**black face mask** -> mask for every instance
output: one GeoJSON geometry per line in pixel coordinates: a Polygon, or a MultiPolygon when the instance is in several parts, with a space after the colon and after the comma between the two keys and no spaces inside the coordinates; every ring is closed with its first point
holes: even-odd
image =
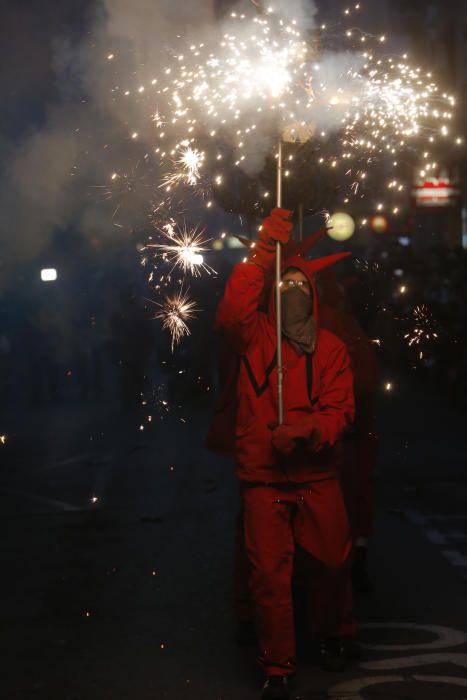
{"type": "Polygon", "coordinates": [[[306,352],[313,353],[316,343],[316,324],[312,314],[313,310],[313,299],[296,287],[282,293],[281,299],[282,317],[282,331],[284,336],[290,341],[296,352],[300,355],[306,352]]]}

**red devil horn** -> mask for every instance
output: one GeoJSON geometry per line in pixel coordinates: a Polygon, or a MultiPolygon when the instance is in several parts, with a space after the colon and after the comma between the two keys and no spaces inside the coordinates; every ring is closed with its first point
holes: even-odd
{"type": "Polygon", "coordinates": [[[304,256],[309,251],[321,240],[326,233],[327,229],[326,228],[322,228],[304,239],[304,240],[300,242],[297,250],[295,254],[300,254],[304,256]]]}
{"type": "Polygon", "coordinates": [[[348,257],[352,253],[348,252],[342,252],[310,260],[306,260],[301,256],[293,256],[285,258],[282,265],[282,269],[284,270],[291,267],[296,267],[299,269],[305,269],[309,276],[311,277],[321,270],[335,263],[344,258],[348,257]]]}
{"type": "Polygon", "coordinates": [[[323,228],[306,237],[304,240],[298,242],[293,240],[290,241],[285,247],[284,253],[285,257],[289,257],[297,255],[303,255],[303,256],[317,244],[325,234],[327,229],[323,228]]]}
{"type": "Polygon", "coordinates": [[[337,262],[347,257],[352,254],[349,252],[342,252],[333,254],[313,260],[307,261],[307,266],[310,270],[312,275],[317,273],[316,272],[336,263],[337,262]]]}
{"type": "Polygon", "coordinates": [[[249,248],[252,247],[252,241],[241,236],[235,236],[244,246],[249,248]]]}

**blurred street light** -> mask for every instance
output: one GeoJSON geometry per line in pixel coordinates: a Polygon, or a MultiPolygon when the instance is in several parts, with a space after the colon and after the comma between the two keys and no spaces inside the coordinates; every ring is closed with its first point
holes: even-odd
{"type": "Polygon", "coordinates": [[[328,222],[329,228],[327,232],[330,238],[340,242],[345,241],[352,237],[355,231],[355,221],[350,215],[344,212],[335,212],[330,218],[328,222]]]}
{"type": "Polygon", "coordinates": [[[53,268],[46,268],[41,270],[41,280],[44,282],[49,282],[56,281],[57,279],[57,270],[53,268]]]}

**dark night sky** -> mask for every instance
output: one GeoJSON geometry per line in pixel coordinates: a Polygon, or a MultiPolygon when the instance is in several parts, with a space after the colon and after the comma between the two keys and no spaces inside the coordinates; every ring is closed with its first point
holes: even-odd
{"type": "Polygon", "coordinates": [[[2,105],[0,127],[4,139],[18,138],[29,123],[40,123],[43,118],[46,105],[58,98],[59,93],[58,86],[54,78],[54,61],[59,42],[65,39],[73,43],[81,38],[94,5],[93,0],[25,0],[3,0],[1,15],[1,33],[0,48],[2,105]]]}

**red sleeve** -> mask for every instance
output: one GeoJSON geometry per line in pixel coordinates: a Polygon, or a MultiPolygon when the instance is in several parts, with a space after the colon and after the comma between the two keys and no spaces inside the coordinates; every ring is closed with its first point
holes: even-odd
{"type": "Polygon", "coordinates": [[[313,423],[317,429],[316,434],[311,437],[311,448],[316,452],[335,444],[349,425],[353,422],[355,409],[354,404],[353,379],[349,357],[345,347],[341,342],[336,341],[336,345],[331,350],[328,355],[325,367],[322,374],[322,387],[319,397],[318,410],[313,413],[313,423]]]}
{"type": "Polygon", "coordinates": [[[264,286],[265,279],[263,270],[255,264],[247,262],[236,265],[228,281],[224,296],[218,308],[216,319],[216,329],[222,333],[235,351],[240,354],[244,353],[256,335],[259,319],[258,307],[264,286]]]}

